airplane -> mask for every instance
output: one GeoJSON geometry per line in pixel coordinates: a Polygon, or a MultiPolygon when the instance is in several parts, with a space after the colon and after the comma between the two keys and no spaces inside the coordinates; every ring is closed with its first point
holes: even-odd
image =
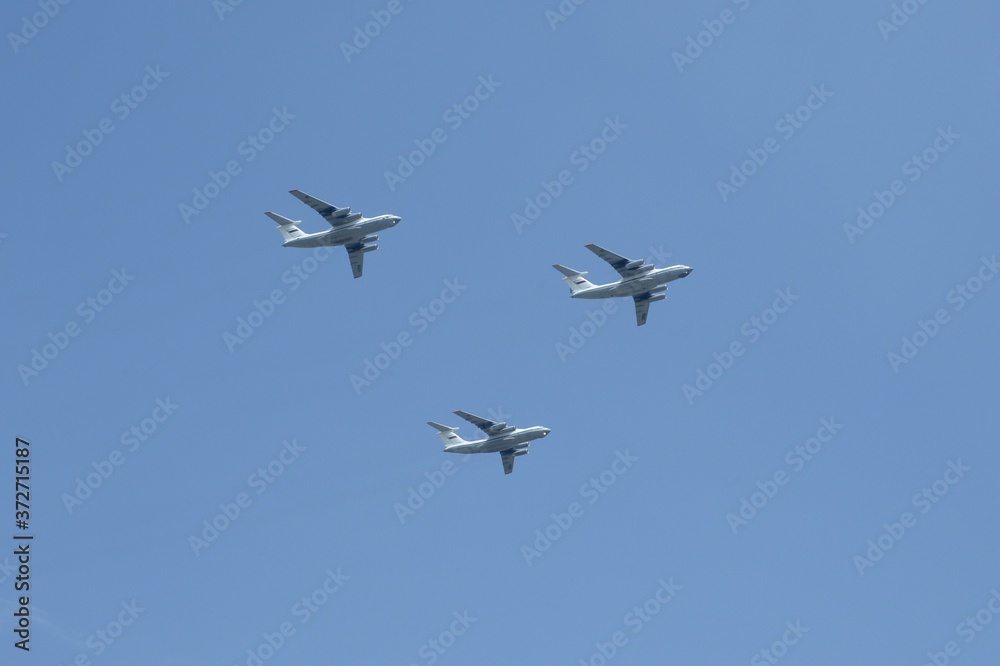
{"type": "Polygon", "coordinates": [[[504,422],[496,422],[456,409],[455,414],[475,425],[487,435],[486,440],[466,441],[456,434],[457,429],[431,421],[427,423],[436,429],[445,446],[444,452],[468,454],[500,452],[505,475],[513,471],[515,457],[527,454],[530,441],[548,436],[551,431],[547,428],[539,426],[520,428],[509,426],[504,422]]]}
{"type": "Polygon", "coordinates": [[[564,275],[564,280],[570,288],[572,298],[597,299],[631,296],[634,300],[637,324],[639,327],[646,323],[650,303],[665,299],[667,290],[666,283],[689,275],[693,270],[690,266],[678,265],[659,269],[641,260],[631,260],[594,244],[587,244],[587,248],[606,261],[622,276],[619,281],[601,285],[594,285],[583,277],[588,272],[581,272],[556,263],[554,267],[564,275]]]}
{"type": "Polygon", "coordinates": [[[297,225],[301,222],[289,219],[271,211],[264,213],[280,225],[278,229],[284,239],[283,247],[313,248],[324,246],[344,246],[347,251],[354,278],[362,277],[364,254],[376,250],[378,246],[372,243],[378,239],[376,232],[393,227],[401,221],[400,217],[393,215],[382,215],[370,218],[363,217],[361,213],[351,213],[350,207],[339,208],[294,188],[289,192],[317,212],[334,227],[330,230],[314,233],[304,233],[297,225]]]}

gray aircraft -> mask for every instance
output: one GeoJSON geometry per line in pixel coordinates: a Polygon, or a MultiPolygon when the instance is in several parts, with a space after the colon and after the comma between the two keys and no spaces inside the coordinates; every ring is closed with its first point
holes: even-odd
{"type": "Polygon", "coordinates": [[[436,429],[445,446],[444,452],[467,454],[500,452],[505,474],[511,474],[515,457],[527,454],[530,441],[545,437],[550,433],[550,429],[539,426],[520,428],[509,426],[504,422],[496,422],[457,409],[454,413],[478,427],[487,435],[486,440],[466,441],[456,434],[457,429],[431,421],[427,423],[436,429]]]}
{"type": "Polygon", "coordinates": [[[587,248],[606,261],[622,276],[619,281],[602,285],[594,285],[583,277],[588,272],[582,272],[557,264],[553,266],[564,275],[564,280],[570,288],[572,298],[597,299],[631,296],[634,300],[637,324],[639,327],[646,323],[650,303],[665,299],[667,288],[666,283],[688,276],[693,270],[690,266],[678,265],[658,269],[642,260],[631,260],[594,244],[587,244],[587,248]]]}
{"type": "Polygon", "coordinates": [[[283,246],[288,247],[311,248],[326,246],[344,246],[347,251],[354,277],[362,277],[364,254],[376,250],[379,246],[373,242],[378,239],[377,232],[393,227],[401,221],[400,217],[393,215],[382,215],[370,218],[363,217],[361,213],[352,213],[349,207],[339,208],[309,195],[299,190],[291,190],[290,193],[320,214],[333,228],[327,231],[312,233],[305,233],[297,226],[301,222],[287,218],[273,212],[264,213],[280,225],[278,229],[284,239],[283,246]]]}

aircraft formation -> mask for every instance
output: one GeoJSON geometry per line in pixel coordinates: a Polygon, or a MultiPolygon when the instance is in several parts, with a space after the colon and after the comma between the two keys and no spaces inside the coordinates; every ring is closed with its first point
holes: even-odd
{"type": "MultiPolygon", "coordinates": [[[[333,227],[329,230],[308,234],[299,228],[300,220],[294,220],[270,211],[264,213],[277,223],[285,247],[312,248],[327,246],[342,246],[346,249],[354,278],[360,278],[363,273],[364,255],[377,249],[378,232],[396,226],[402,218],[388,213],[367,219],[360,213],[352,213],[350,207],[340,208],[294,188],[290,193],[315,211],[333,227]]],[[[560,264],[553,265],[562,274],[573,298],[596,299],[631,297],[634,303],[637,326],[645,325],[650,303],[666,299],[667,283],[689,276],[693,269],[685,264],[659,268],[640,260],[631,260],[595,244],[587,244],[587,248],[610,265],[621,277],[615,282],[596,285],[585,279],[586,271],[581,272],[560,264]]],[[[483,439],[468,442],[456,434],[456,428],[428,420],[429,425],[435,428],[444,444],[444,452],[461,454],[500,453],[505,474],[512,473],[515,457],[528,454],[528,446],[534,440],[546,437],[552,430],[542,426],[519,428],[456,409],[455,414],[476,426],[487,436],[483,439]]]]}

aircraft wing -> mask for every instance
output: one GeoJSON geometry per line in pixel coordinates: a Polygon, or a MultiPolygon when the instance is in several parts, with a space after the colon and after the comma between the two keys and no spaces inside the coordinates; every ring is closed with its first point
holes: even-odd
{"type": "Polygon", "coordinates": [[[479,428],[488,435],[493,434],[492,428],[498,423],[461,410],[457,410],[453,413],[468,421],[479,428]]]}
{"type": "Polygon", "coordinates": [[[351,222],[359,216],[357,214],[352,215],[350,207],[343,208],[339,208],[322,200],[316,198],[299,190],[295,189],[290,191],[291,194],[306,204],[321,215],[325,220],[335,227],[351,222]]]}
{"type": "Polygon", "coordinates": [[[645,324],[647,319],[650,303],[649,296],[650,296],[649,292],[634,296],[637,325],[641,326],[645,324]]]}
{"type": "Polygon", "coordinates": [[[586,247],[598,256],[607,262],[624,278],[632,277],[635,274],[636,266],[628,268],[625,267],[633,262],[627,258],[594,244],[587,244],[586,247]]]}
{"type": "Polygon", "coordinates": [[[514,460],[516,456],[515,449],[508,449],[501,452],[502,461],[505,475],[513,472],[514,460]]]}
{"type": "Polygon", "coordinates": [[[351,266],[354,278],[360,278],[363,273],[363,269],[365,250],[365,246],[361,243],[350,244],[345,246],[351,266]]]}

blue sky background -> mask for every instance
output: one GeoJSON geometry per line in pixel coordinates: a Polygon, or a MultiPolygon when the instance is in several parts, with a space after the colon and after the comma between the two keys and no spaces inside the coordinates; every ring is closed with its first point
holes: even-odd
{"type": "MultiPolygon", "coordinates": [[[[4,438],[27,437],[32,446],[32,651],[26,659],[10,646],[14,596],[9,554],[1,572],[5,663],[198,664],[270,664],[601,664],[600,647],[622,631],[611,664],[753,664],[797,622],[809,631],[780,654],[782,664],[922,664],[954,640],[953,664],[993,664],[1000,649],[998,622],[969,637],[959,630],[998,590],[998,280],[986,281],[972,300],[952,294],[1000,250],[996,221],[997,8],[974,2],[927,3],[886,39],[878,26],[893,13],[892,3],[586,3],[553,29],[546,15],[558,3],[409,2],[349,63],[340,48],[387,3],[245,3],[223,14],[205,0],[166,6],[70,3],[25,42],[6,37],[3,151],[7,162],[2,268],[4,438]],[[286,193],[292,187],[364,213],[402,215],[355,281],[340,249],[295,289],[286,275],[312,253],[283,248],[265,209],[300,219],[309,232],[326,228],[318,216],[286,193]],[[629,257],[695,267],[639,329],[626,301],[598,327],[583,326],[599,302],[573,301],[551,264],[561,262],[609,282],[615,273],[582,246],[592,241],[629,257]],[[454,408],[553,430],[505,477],[498,456],[445,456],[427,419],[459,426],[454,408]],[[884,215],[851,243],[844,228],[898,178],[906,188],[884,215]],[[724,202],[716,185],[771,137],[780,148],[724,202]],[[574,179],[533,223],[518,230],[511,218],[566,168],[574,179]],[[438,127],[448,139],[394,190],[384,176],[438,127]],[[735,534],[726,518],[779,470],[788,482],[735,534]],[[223,338],[275,289],[284,297],[271,316],[232,352],[223,338]],[[251,500],[238,517],[197,555],[189,540],[243,491],[251,500]],[[200,214],[185,220],[179,210],[232,159],[240,170],[200,214]],[[350,380],[404,331],[413,341],[371,384],[356,391],[350,380]],[[949,318],[909,362],[893,368],[888,357],[941,308],[949,318]],[[115,128],[61,179],[52,166],[107,117],[115,128]],[[673,57],[725,10],[733,21],[681,72],[673,57]],[[611,119],[628,126],[583,173],[571,160],[611,119]],[[785,460],[830,418],[844,427],[799,471],[785,460]],[[970,468],[926,514],[911,499],[945,475],[951,460],[970,468]],[[906,511],[916,521],[871,568],[855,562],[906,511]],[[111,104],[142,82],[147,66],[169,74],[124,119],[111,104]],[[80,331],[36,376],[17,369],[73,322],[80,331]],[[169,398],[178,408],[134,451],[120,439],[169,398]],[[239,145],[269,123],[275,109],[295,116],[251,162],[239,145]],[[807,101],[814,87],[834,94],[789,138],[775,124],[807,101]],[[948,129],[960,136],[916,182],[903,169],[948,129]],[[501,85],[457,128],[443,117],[490,76],[501,85]],[[77,308],[106,287],[117,269],[135,277],[92,321],[77,308]],[[117,451],[121,462],[89,497],[68,509],[64,498],[117,451]],[[321,588],[329,570],[349,578],[304,623],[295,605],[321,588]],[[258,493],[250,478],[294,440],[304,450],[258,493]],[[397,509],[448,461],[452,472],[412,516],[397,509]],[[636,631],[633,612],[670,580],[681,589],[636,631]],[[799,298],[762,333],[749,334],[778,289],[799,298]],[[97,637],[132,600],[144,610],[110,645],[97,637]],[[433,323],[415,324],[448,282],[464,287],[433,323]],[[736,341],[746,350],[721,375],[709,366],[736,341]],[[286,621],[294,631],[273,655],[259,647],[286,621]],[[701,370],[718,377],[702,395],[684,395],[701,370]],[[580,489],[603,472],[616,482],[597,497],[580,489]],[[545,529],[558,536],[543,553],[525,555],[545,529]],[[558,353],[582,327],[592,334],[573,354],[558,353]],[[619,454],[638,459],[619,477],[608,471],[619,454]],[[576,501],[578,516],[565,531],[552,525],[576,501]],[[455,612],[476,620],[451,641],[455,612]]],[[[4,33],[18,33],[40,5],[18,0],[2,10],[4,33]]]]}

